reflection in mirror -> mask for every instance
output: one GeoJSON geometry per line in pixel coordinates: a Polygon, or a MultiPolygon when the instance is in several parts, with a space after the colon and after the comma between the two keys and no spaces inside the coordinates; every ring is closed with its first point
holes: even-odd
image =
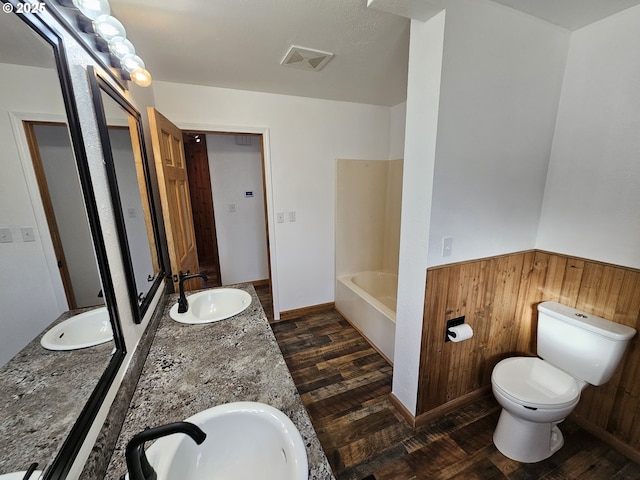
{"type": "Polygon", "coordinates": [[[119,224],[119,234],[121,241],[127,248],[123,250],[125,264],[130,266],[128,278],[131,296],[132,309],[137,313],[136,322],[140,322],[156,290],[162,282],[164,272],[161,266],[157,227],[153,206],[153,200],[150,190],[150,173],[144,145],[140,115],[130,103],[116,92],[108,83],[89,68],[89,73],[95,110],[100,124],[100,133],[114,207],[114,213],[119,224]]]}
{"type": "Polygon", "coordinates": [[[0,73],[3,87],[0,91],[0,143],[2,150],[0,185],[0,357],[0,475],[25,470],[36,461],[46,480],[64,478],[97,410],[107,387],[124,354],[111,283],[94,202],[88,191],[90,187],[75,109],[70,101],[70,85],[65,68],[60,38],[35,15],[24,16],[28,24],[16,15],[4,14],[0,16],[0,73]],[[97,308],[117,339],[88,348],[73,350],[46,349],[40,344],[44,334],[54,327],[61,328],[55,339],[61,344],[79,329],[62,322],[78,314],[97,308]],[[42,32],[41,37],[30,25],[42,32]]]}

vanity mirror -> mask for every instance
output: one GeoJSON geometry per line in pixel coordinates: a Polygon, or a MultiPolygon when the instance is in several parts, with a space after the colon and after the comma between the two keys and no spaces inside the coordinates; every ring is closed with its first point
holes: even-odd
{"type": "MultiPolygon", "coordinates": [[[[70,80],[61,36],[51,28],[39,13],[5,13],[0,16],[0,74],[3,78],[0,93],[0,144],[2,148],[0,186],[0,337],[0,475],[25,470],[36,461],[46,480],[65,479],[125,355],[114,293],[70,80]],[[88,310],[94,311],[102,309],[113,334],[112,340],[91,347],[72,350],[54,350],[42,347],[41,340],[46,333],[66,319],[88,310]]],[[[58,343],[65,343],[77,326],[53,336],[58,343]]],[[[12,7],[3,11],[17,10],[18,2],[2,2],[12,7]]]]}
{"type": "Polygon", "coordinates": [[[136,314],[136,323],[140,323],[154,294],[163,281],[164,270],[162,266],[159,244],[157,226],[150,187],[150,172],[144,144],[140,113],[90,66],[88,72],[94,105],[99,124],[101,141],[105,159],[115,217],[118,225],[118,232],[122,248],[124,264],[129,266],[127,278],[132,309],[136,314]]]}

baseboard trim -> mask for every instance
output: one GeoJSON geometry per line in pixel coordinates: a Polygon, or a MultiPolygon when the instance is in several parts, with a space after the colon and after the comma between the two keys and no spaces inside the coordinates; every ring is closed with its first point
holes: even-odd
{"type": "Polygon", "coordinates": [[[426,412],[418,415],[415,419],[415,424],[414,428],[418,428],[459,408],[489,395],[491,392],[490,386],[486,386],[476,390],[475,390],[426,412]]]}
{"type": "Polygon", "coordinates": [[[389,393],[389,398],[391,402],[399,411],[402,416],[412,428],[416,428],[415,423],[416,418],[393,393],[389,393]]]}
{"type": "Polygon", "coordinates": [[[280,321],[288,320],[302,316],[317,313],[321,313],[330,310],[334,309],[334,302],[328,302],[330,303],[321,304],[280,312],[280,321]]]}
{"type": "Polygon", "coordinates": [[[600,427],[595,425],[583,416],[575,412],[574,412],[568,417],[582,428],[607,444],[620,453],[636,463],[640,463],[640,451],[632,447],[628,444],[624,442],[611,433],[600,427]]]}

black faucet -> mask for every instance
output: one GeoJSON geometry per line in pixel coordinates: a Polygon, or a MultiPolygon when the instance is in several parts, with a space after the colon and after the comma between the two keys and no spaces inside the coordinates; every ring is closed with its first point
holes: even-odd
{"type": "Polygon", "coordinates": [[[179,288],[178,313],[183,313],[187,312],[188,308],[188,302],[185,295],[184,288],[184,281],[194,278],[202,278],[206,283],[208,280],[207,276],[199,273],[190,275],[180,272],[179,288]]]}
{"type": "Polygon", "coordinates": [[[32,463],[29,467],[25,473],[22,480],[29,480],[33,473],[34,473],[38,466],[38,463],[32,463]]]}
{"type": "Polygon", "coordinates": [[[135,435],[127,444],[125,453],[127,468],[129,475],[129,480],[157,480],[157,474],[149,463],[145,453],[144,446],[145,442],[176,433],[182,433],[188,435],[199,445],[204,442],[206,435],[200,428],[193,424],[188,422],[178,422],[147,429],[135,435]]]}

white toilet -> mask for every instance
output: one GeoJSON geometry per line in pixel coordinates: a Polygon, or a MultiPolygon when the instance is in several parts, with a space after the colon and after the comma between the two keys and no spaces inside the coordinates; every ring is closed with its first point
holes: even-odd
{"type": "Polygon", "coordinates": [[[493,438],[495,446],[504,455],[516,461],[531,463],[546,459],[563,446],[563,437],[557,425],[571,413],[579,401],[581,391],[588,385],[600,386],[610,379],[618,365],[629,341],[636,333],[635,329],[594,316],[555,302],[542,302],[538,307],[537,352],[539,357],[516,357],[504,359],[495,366],[492,373],[492,390],[498,402],[503,408],[493,438]]]}

